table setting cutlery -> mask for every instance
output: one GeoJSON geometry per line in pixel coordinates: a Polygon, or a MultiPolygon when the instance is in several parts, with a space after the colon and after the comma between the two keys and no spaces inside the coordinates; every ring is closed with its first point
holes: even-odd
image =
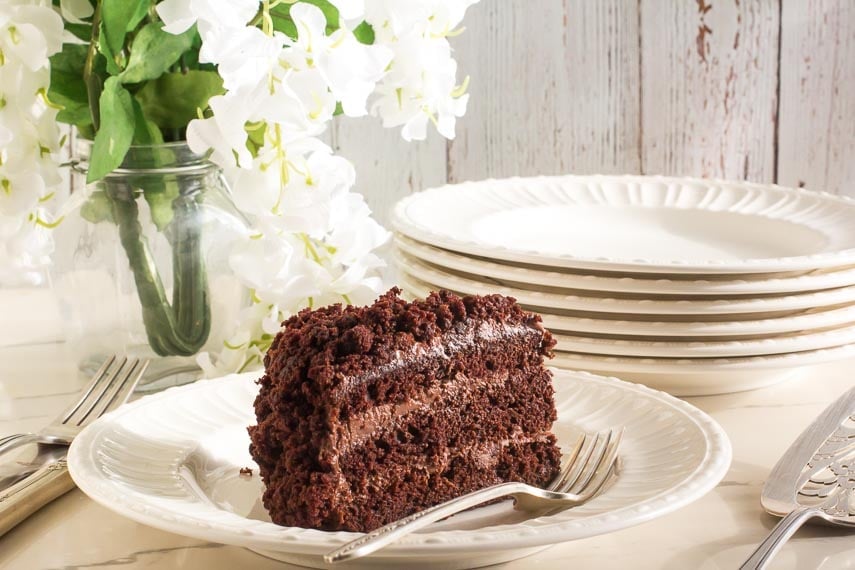
{"type": "Polygon", "coordinates": [[[451,184],[410,195],[399,202],[393,212],[395,259],[403,289],[417,297],[442,287],[465,295],[498,292],[516,298],[524,308],[537,311],[557,339],[555,365],[636,381],[681,396],[717,394],[764,387],[796,376],[807,365],[855,357],[855,232],[847,221],[855,215],[855,201],[848,198],[767,184],[653,176],[596,176],[511,178],[451,184]]]}
{"type": "Polygon", "coordinates": [[[830,405],[796,440],[773,468],[763,489],[761,500],[763,508],[771,514],[783,517],[768,536],[742,565],[740,570],[760,570],[766,567],[772,558],[801,526],[812,519],[818,519],[823,523],[855,530],[855,388],[852,388],[830,405]]]}
{"type": "Polygon", "coordinates": [[[29,443],[37,443],[41,447],[35,460],[24,465],[14,465],[4,471],[2,480],[6,485],[0,488],[0,537],[42,507],[73,488],[74,484],[68,472],[66,458],[68,448],[80,432],[103,415],[116,409],[127,401],[146,369],[148,361],[127,357],[120,359],[114,355],[106,360],[83,389],[79,397],[57,416],[55,420],[38,432],[13,434],[0,439],[0,455],[29,443]]]}

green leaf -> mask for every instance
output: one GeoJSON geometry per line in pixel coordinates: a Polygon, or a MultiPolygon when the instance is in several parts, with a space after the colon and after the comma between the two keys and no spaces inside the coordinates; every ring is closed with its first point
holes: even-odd
{"type": "Polygon", "coordinates": [[[296,26],[290,18],[280,17],[273,17],[273,29],[288,36],[292,39],[296,39],[298,35],[296,26]]]}
{"type": "Polygon", "coordinates": [[[166,73],[156,80],[148,82],[135,94],[146,117],[161,128],[185,128],[191,120],[197,118],[197,109],[207,109],[209,99],[213,96],[224,92],[221,77],[214,71],[191,70],[185,73],[166,73]]]}
{"type": "Polygon", "coordinates": [[[167,227],[174,217],[173,202],[180,194],[179,186],[174,177],[163,177],[158,179],[153,178],[147,183],[143,189],[144,197],[149,206],[151,218],[158,231],[162,231],[167,227]]]}
{"type": "Polygon", "coordinates": [[[64,24],[64,28],[77,38],[88,43],[90,41],[92,33],[92,24],[75,24],[66,22],[64,24]]]}
{"type": "Polygon", "coordinates": [[[79,74],[82,82],[82,75],[85,64],[88,49],[88,45],[82,45],[65,43],[62,47],[62,50],[50,57],[50,61],[52,70],[58,69],[64,72],[79,74]]]}
{"type": "Polygon", "coordinates": [[[149,5],[149,0],[102,0],[101,9],[102,32],[101,41],[105,41],[111,53],[116,54],[122,50],[124,44],[126,33],[134,29],[142,20],[146,16],[149,5]]]}
{"type": "Polygon", "coordinates": [[[364,21],[353,30],[353,34],[359,42],[370,45],[375,42],[375,33],[373,27],[368,22],[364,21]]]}
{"type": "Polygon", "coordinates": [[[191,47],[196,30],[195,25],[180,35],[171,34],[162,30],[160,23],[148,23],[136,36],[131,47],[131,52],[128,64],[120,76],[123,83],[136,83],[157,78],[167,71],[179,59],[181,55],[191,47]]]}
{"type": "Polygon", "coordinates": [[[133,140],[135,120],[131,95],[121,84],[117,77],[109,77],[105,83],[99,101],[100,119],[100,127],[96,134],[92,148],[87,179],[89,183],[99,180],[115,169],[120,166],[133,140]]]}
{"type": "MultiPolygon", "coordinates": [[[[116,52],[113,51],[109,43],[105,41],[99,41],[97,45],[99,53],[101,53],[106,64],[106,71],[111,75],[118,75],[121,73],[122,69],[117,61],[116,52]]],[[[104,35],[104,24],[103,21],[100,25],[100,30],[99,35],[103,37],[104,35]]],[[[124,64],[124,60],[122,60],[122,67],[124,64]]]]}
{"type": "Polygon", "coordinates": [[[109,198],[104,191],[95,191],[88,197],[86,202],[82,206],[80,211],[81,217],[92,223],[99,223],[105,221],[113,222],[114,220],[112,213],[112,206],[109,198]]]}
{"type": "Polygon", "coordinates": [[[133,144],[147,145],[160,144],[164,142],[162,133],[156,124],[147,119],[138,101],[132,98],[135,126],[134,131],[133,144]]]}
{"type": "Polygon", "coordinates": [[[257,128],[247,129],[247,136],[246,147],[254,158],[258,156],[260,149],[264,146],[267,127],[267,123],[261,123],[257,128]]]}
{"type": "Polygon", "coordinates": [[[77,125],[77,134],[82,138],[88,140],[94,140],[95,134],[94,125],[90,124],[86,125],[77,125]]]}
{"type": "Polygon", "coordinates": [[[64,108],[58,113],[56,118],[58,122],[73,125],[79,128],[92,124],[92,118],[88,105],[81,105],[60,103],[64,108]]]}
{"type": "Polygon", "coordinates": [[[51,67],[51,78],[49,92],[50,100],[63,106],[63,110],[59,112],[57,119],[61,122],[78,125],[92,124],[91,114],[88,107],[88,96],[86,87],[83,77],[83,69],[86,57],[86,45],[64,44],[62,51],[50,57],[51,67]]]}

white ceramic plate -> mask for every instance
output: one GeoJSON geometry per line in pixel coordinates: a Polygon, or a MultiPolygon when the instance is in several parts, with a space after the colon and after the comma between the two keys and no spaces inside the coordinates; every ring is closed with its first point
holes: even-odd
{"type": "Polygon", "coordinates": [[[628,316],[635,315],[694,315],[699,318],[709,315],[741,315],[754,314],[753,319],[758,319],[758,315],[773,316],[784,316],[800,310],[822,307],[831,307],[855,302],[855,286],[783,296],[688,300],[635,299],[573,294],[562,294],[509,287],[482,281],[440,270],[412,258],[402,260],[396,256],[402,275],[402,283],[406,284],[415,279],[432,288],[444,288],[455,292],[469,294],[487,294],[498,293],[516,298],[522,304],[533,307],[566,311],[578,311],[594,313],[615,313],[628,316]]]}
{"type": "Polygon", "coordinates": [[[855,358],[855,343],[833,348],[780,355],[737,358],[677,359],[640,358],[605,356],[586,354],[557,352],[550,365],[572,370],[582,370],[600,374],[610,374],[629,381],[638,382],[678,396],[699,396],[728,393],[760,388],[791,379],[805,373],[810,373],[812,365],[855,358]]]}
{"type": "MultiPolygon", "coordinates": [[[[790,334],[810,330],[831,328],[855,323],[855,304],[829,309],[809,309],[793,312],[790,316],[753,320],[724,320],[690,321],[671,320],[665,321],[635,319],[623,320],[619,314],[613,319],[551,314],[540,310],[545,326],[550,330],[573,333],[589,333],[601,335],[691,339],[707,339],[711,337],[724,337],[719,339],[766,338],[772,335],[790,334]]],[[[403,284],[412,296],[424,298],[430,293],[431,287],[417,280],[404,278],[403,284]]]]}
{"type": "Polygon", "coordinates": [[[494,259],[570,268],[662,273],[754,273],[804,270],[855,264],[855,201],[846,197],[769,185],[683,178],[631,176],[562,176],[478,181],[440,187],[405,197],[394,208],[392,222],[397,231],[417,240],[446,249],[494,259]]]}
{"type": "Polygon", "coordinates": [[[444,268],[493,279],[500,285],[542,288],[546,287],[630,294],[671,295],[678,296],[713,295],[719,296],[806,292],[845,286],[855,284],[855,267],[839,270],[821,270],[790,277],[769,278],[764,274],[743,277],[738,279],[722,278],[694,278],[690,276],[680,279],[652,276],[610,276],[580,273],[530,265],[516,265],[467,256],[427,245],[397,234],[394,241],[398,250],[412,257],[444,268]]]}
{"type": "Polygon", "coordinates": [[[600,338],[576,335],[569,335],[553,332],[557,342],[556,349],[563,351],[604,355],[659,358],[724,358],[782,354],[829,348],[855,343],[855,325],[823,331],[761,339],[752,339],[728,341],[718,341],[712,340],[687,342],[617,338],[600,338]]]}
{"type": "MultiPolygon", "coordinates": [[[[346,532],[329,532],[273,525],[259,505],[262,487],[257,471],[250,479],[238,476],[240,467],[254,466],[248,452],[246,426],[254,423],[253,409],[257,372],[196,383],[143,398],[95,421],[75,439],[68,456],[70,471],[78,487],[100,504],[124,516],[159,529],[209,541],[243,546],[281,560],[305,566],[322,567],[321,555],[359,535],[346,532]]],[[[589,375],[556,370],[555,379],[558,420],[553,428],[561,445],[568,449],[581,433],[625,425],[626,433],[621,449],[622,471],[615,484],[591,503],[550,516],[528,518],[505,502],[468,511],[434,525],[348,567],[467,568],[515,559],[535,552],[551,544],[611,532],[664,515],[701,497],[720,481],[730,464],[731,448],[724,431],[705,414],[685,402],[641,386],[589,375]]]]}
{"type": "Polygon", "coordinates": [[[634,337],[672,340],[679,339],[684,341],[699,340],[737,340],[777,336],[850,325],[855,325],[855,304],[838,309],[826,310],[806,310],[794,316],[755,320],[735,321],[695,321],[691,322],[673,321],[613,320],[579,317],[541,313],[546,327],[555,331],[627,337],[634,337]]]}

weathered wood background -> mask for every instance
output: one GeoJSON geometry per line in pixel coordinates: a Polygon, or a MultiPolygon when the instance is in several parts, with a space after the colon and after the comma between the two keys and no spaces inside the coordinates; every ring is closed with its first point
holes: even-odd
{"type": "Polygon", "coordinates": [[[482,0],[467,13],[465,33],[454,40],[461,76],[471,75],[469,112],[458,124],[457,138],[448,142],[435,134],[423,143],[405,144],[397,131],[383,130],[374,119],[340,121],[333,127],[332,140],[338,150],[356,163],[359,186],[380,219],[386,222],[391,204],[408,193],[446,182],[517,175],[572,173],[632,173],[688,175],[771,182],[855,195],[855,0],[482,0]]]}

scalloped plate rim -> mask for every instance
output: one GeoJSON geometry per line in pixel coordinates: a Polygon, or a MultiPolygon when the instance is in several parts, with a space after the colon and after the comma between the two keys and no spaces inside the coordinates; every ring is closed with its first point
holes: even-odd
{"type": "Polygon", "coordinates": [[[623,276],[610,276],[580,273],[560,273],[553,267],[536,268],[515,265],[511,263],[477,258],[417,241],[399,233],[393,240],[398,257],[402,252],[407,256],[443,269],[477,275],[508,282],[506,286],[524,285],[597,291],[602,292],[686,296],[719,294],[725,296],[733,295],[802,293],[845,286],[855,284],[855,266],[818,274],[807,273],[794,276],[769,278],[705,279],[701,276],[687,279],[671,279],[668,275],[638,274],[623,276]]]}
{"type": "Polygon", "coordinates": [[[746,320],[761,320],[749,315],[800,311],[813,308],[855,304],[855,285],[772,297],[757,297],[709,299],[637,299],[606,296],[602,297],[573,294],[564,295],[557,293],[522,289],[506,285],[502,286],[472,278],[466,278],[434,268],[423,262],[413,261],[406,265],[395,255],[395,262],[405,282],[413,279],[428,286],[448,289],[457,293],[482,295],[497,293],[513,297],[525,305],[548,310],[588,311],[592,313],[636,315],[697,315],[700,319],[705,315],[732,315],[742,317],[746,320]]]}
{"type": "Polygon", "coordinates": [[[737,188],[771,189],[796,195],[809,196],[815,200],[841,204],[855,209],[855,199],[830,193],[777,185],[704,178],[631,175],[571,175],[494,178],[443,185],[412,194],[399,200],[392,209],[391,224],[395,230],[413,239],[445,249],[499,260],[538,264],[547,266],[614,271],[701,273],[757,273],[804,270],[846,265],[855,263],[855,246],[833,251],[804,255],[733,260],[705,260],[693,259],[657,260],[638,258],[621,258],[605,256],[581,256],[570,254],[544,255],[534,250],[518,249],[495,245],[490,245],[456,237],[416,222],[407,215],[406,209],[420,200],[435,199],[440,192],[456,189],[505,184],[532,184],[565,180],[599,182],[606,181],[622,183],[633,182],[650,182],[707,185],[720,185],[737,188]]]}

